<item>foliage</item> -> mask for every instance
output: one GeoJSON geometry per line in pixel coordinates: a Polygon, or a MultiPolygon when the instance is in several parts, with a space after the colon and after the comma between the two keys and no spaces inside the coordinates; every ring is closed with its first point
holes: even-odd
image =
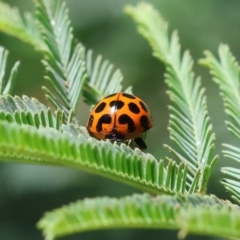
{"type": "Polygon", "coordinates": [[[184,199],[174,196],[160,196],[154,197],[147,194],[135,195],[117,199],[105,197],[106,198],[86,199],[69,205],[45,214],[45,217],[37,225],[44,230],[44,234],[47,240],[52,240],[54,236],[63,236],[70,232],[74,232],[89,231],[94,229],[117,228],[128,228],[130,227],[151,228],[180,229],[179,237],[183,237],[188,233],[195,233],[207,235],[223,236],[227,236],[231,228],[231,236],[239,238],[240,217],[240,213],[237,206],[228,206],[214,196],[189,195],[184,199]]]}
{"type": "Polygon", "coordinates": [[[10,160],[14,160],[20,162],[30,162],[35,164],[39,163],[72,167],[98,174],[132,185],[146,191],[156,194],[164,193],[169,194],[176,194],[183,195],[187,193],[185,186],[186,180],[187,168],[182,164],[178,165],[171,160],[165,168],[162,160],[158,161],[150,154],[144,153],[137,149],[133,150],[124,144],[119,145],[115,144],[113,145],[108,141],[99,141],[89,137],[84,127],[75,127],[71,125],[62,125],[62,133],[56,129],[45,127],[37,129],[31,126],[19,126],[14,123],[10,124],[3,121],[0,124],[1,136],[0,140],[1,154],[1,159],[10,160]]]}
{"type": "MultiPolygon", "coordinates": [[[[206,188],[218,157],[214,153],[215,138],[206,105],[206,97],[199,78],[194,77],[192,59],[188,51],[181,54],[179,41],[176,31],[169,37],[166,23],[155,9],[150,4],[140,3],[136,7],[127,6],[125,10],[134,20],[140,33],[147,39],[153,49],[153,53],[166,67],[165,80],[171,102],[169,109],[170,113],[169,130],[171,139],[179,148],[175,148],[165,145],[173,154],[177,161],[167,156],[159,160],[149,153],[144,153],[137,148],[133,149],[125,143],[113,143],[109,141],[99,141],[89,136],[88,131],[73,118],[80,96],[84,97],[85,102],[90,105],[94,104],[102,97],[114,92],[123,91],[121,83],[123,78],[120,70],[114,70],[113,65],[99,56],[93,59],[91,50],[86,51],[83,45],[74,38],[67,8],[62,0],[57,1],[35,0],[36,15],[30,13],[20,14],[18,10],[0,2],[0,30],[12,35],[32,45],[44,55],[43,63],[47,73],[45,77],[49,86],[43,88],[47,98],[55,108],[54,112],[36,99],[25,96],[10,96],[19,63],[13,66],[8,79],[5,74],[7,57],[7,50],[0,48],[0,160],[46,165],[63,166],[83,170],[134,186],[148,193],[129,196],[117,199],[109,197],[81,200],[45,214],[38,224],[47,240],[51,240],[57,237],[84,231],[98,229],[131,227],[146,228],[166,228],[179,230],[179,237],[182,238],[191,233],[240,239],[239,230],[240,224],[239,220],[240,210],[238,206],[210,195],[206,195],[206,188]],[[37,18],[37,26],[33,20],[37,18]]],[[[220,62],[208,51],[201,63],[209,67],[216,83],[219,85],[226,112],[230,117],[226,128],[240,139],[239,104],[239,66],[226,45],[221,45],[219,49],[220,62]]],[[[240,188],[239,169],[226,167],[221,170],[236,181],[226,177],[222,182],[226,189],[232,193],[235,200],[240,203],[240,188]]],[[[224,155],[239,162],[240,148],[224,143],[224,155]]],[[[124,91],[131,93],[131,86],[124,91]]]]}
{"type": "Polygon", "coordinates": [[[173,152],[180,161],[187,163],[191,173],[190,181],[193,182],[197,172],[200,170],[200,179],[198,187],[198,192],[204,192],[206,189],[206,184],[212,172],[218,156],[213,156],[214,142],[215,138],[212,132],[212,128],[206,107],[206,98],[199,78],[195,79],[192,70],[193,63],[189,54],[186,50],[181,58],[180,51],[180,47],[177,32],[173,32],[169,40],[167,29],[167,24],[153,7],[145,3],[141,3],[136,7],[127,6],[125,10],[137,23],[139,33],[147,39],[153,49],[153,55],[166,65],[166,70],[165,79],[169,89],[168,93],[172,102],[171,106],[169,106],[170,114],[169,130],[171,139],[181,148],[182,154],[168,146],[166,146],[169,150],[173,152]]]}
{"type": "Polygon", "coordinates": [[[37,50],[41,50],[41,51],[46,49],[46,47],[40,37],[40,33],[36,24],[34,14],[27,12],[23,14],[22,15],[16,7],[11,8],[8,4],[7,4],[3,2],[0,2],[0,30],[21,40],[25,42],[29,43],[37,49],[37,50]]]}
{"type": "MultiPolygon", "coordinates": [[[[121,84],[123,77],[119,69],[114,71],[112,74],[113,64],[111,64],[106,60],[102,61],[102,57],[98,56],[93,64],[92,56],[92,52],[90,49],[87,53],[86,60],[86,70],[88,74],[89,78],[89,80],[88,84],[84,90],[83,89],[83,94],[85,98],[85,102],[89,104],[94,104],[99,101],[99,99],[103,98],[111,93],[118,92],[122,91],[122,87],[121,84]]],[[[124,91],[127,92],[131,93],[131,87],[124,91]]]]}
{"type": "MultiPolygon", "coordinates": [[[[219,61],[208,51],[205,52],[205,59],[200,60],[200,63],[209,67],[214,80],[220,88],[220,93],[222,97],[226,114],[229,116],[230,120],[226,121],[226,125],[228,130],[240,141],[240,87],[239,89],[240,83],[239,72],[240,74],[239,64],[234,57],[230,51],[228,46],[221,44],[219,47],[219,61]]],[[[227,190],[233,194],[233,199],[240,203],[240,169],[235,168],[231,167],[222,167],[222,172],[230,177],[236,178],[237,180],[232,180],[227,178],[221,181],[227,190]]],[[[240,148],[233,146],[229,144],[224,144],[225,149],[223,152],[225,156],[230,158],[240,163],[240,148]]]]}
{"type": "Polygon", "coordinates": [[[17,71],[19,66],[19,62],[16,62],[13,67],[10,74],[9,78],[7,79],[5,71],[6,67],[7,59],[8,55],[8,51],[3,48],[0,45],[0,95],[5,95],[11,93],[14,85],[14,82],[16,78],[17,71]]]}
{"type": "Polygon", "coordinates": [[[45,54],[45,59],[43,62],[48,74],[45,78],[49,83],[51,90],[44,88],[47,98],[55,107],[63,110],[69,114],[71,110],[75,110],[86,78],[84,62],[84,47],[80,44],[74,44],[74,41],[72,33],[72,28],[70,27],[70,23],[67,17],[67,11],[65,7],[65,4],[60,1],[49,2],[42,0],[44,1],[36,1],[36,5],[38,21],[43,39],[49,50],[45,54]]]}
{"type": "Polygon", "coordinates": [[[0,96],[0,120],[6,120],[9,122],[15,122],[21,124],[31,125],[37,127],[37,128],[42,127],[49,127],[54,128],[59,130],[65,120],[65,114],[61,111],[57,109],[56,117],[52,114],[51,110],[34,98],[30,99],[29,97],[25,96],[21,98],[17,96],[13,97],[9,95],[5,96],[0,96]]]}

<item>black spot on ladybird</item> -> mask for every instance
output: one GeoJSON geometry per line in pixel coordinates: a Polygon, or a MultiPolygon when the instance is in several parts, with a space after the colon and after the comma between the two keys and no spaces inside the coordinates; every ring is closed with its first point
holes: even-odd
{"type": "Polygon", "coordinates": [[[133,113],[137,114],[140,113],[140,109],[139,108],[135,103],[132,102],[128,104],[129,110],[133,113]]]}
{"type": "Polygon", "coordinates": [[[142,108],[145,112],[148,112],[149,111],[147,105],[146,107],[146,103],[145,105],[142,101],[139,101],[140,104],[142,108]]]}
{"type": "Polygon", "coordinates": [[[126,93],[122,93],[122,97],[123,96],[130,99],[135,99],[136,97],[130,94],[126,93]]]}
{"type": "Polygon", "coordinates": [[[124,106],[124,102],[123,102],[119,100],[115,101],[116,100],[110,102],[110,107],[115,107],[117,111],[118,110],[120,109],[124,106]]]}
{"type": "Polygon", "coordinates": [[[144,115],[140,117],[140,123],[142,127],[146,130],[150,129],[149,128],[148,120],[147,116],[144,115]]]}
{"type": "Polygon", "coordinates": [[[90,115],[88,122],[88,126],[86,127],[91,128],[92,124],[94,120],[94,119],[93,115],[90,115]]]}
{"type": "Polygon", "coordinates": [[[133,120],[126,114],[123,114],[119,117],[118,122],[120,124],[128,124],[128,132],[130,133],[134,132],[136,128],[133,120]]]}
{"type": "Polygon", "coordinates": [[[105,102],[101,102],[96,108],[95,111],[95,113],[99,113],[99,112],[103,111],[106,106],[106,103],[105,102]]]}
{"type": "Polygon", "coordinates": [[[98,121],[96,128],[97,131],[100,132],[102,131],[102,124],[110,124],[112,119],[110,115],[109,114],[105,114],[101,116],[98,121]]]}

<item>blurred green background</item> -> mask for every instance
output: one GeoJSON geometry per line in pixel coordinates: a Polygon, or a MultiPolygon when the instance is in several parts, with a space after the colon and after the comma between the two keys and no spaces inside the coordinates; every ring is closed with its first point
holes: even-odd
{"type": "MultiPolygon", "coordinates": [[[[123,14],[123,7],[127,4],[135,4],[139,1],[131,0],[68,0],[66,4],[69,8],[75,36],[89,49],[93,49],[95,56],[100,54],[114,64],[116,68],[120,68],[124,76],[124,88],[132,84],[134,93],[143,99],[150,107],[154,122],[154,127],[147,136],[148,151],[158,158],[163,157],[166,153],[162,145],[170,142],[167,130],[168,120],[168,107],[169,102],[163,77],[164,71],[164,66],[151,56],[151,50],[146,41],[137,34],[135,26],[129,17],[123,14]]],[[[51,167],[46,167],[0,162],[0,240],[32,239],[37,240],[42,238],[41,234],[34,226],[44,212],[71,202],[88,197],[105,196],[117,197],[134,194],[139,191],[123,184],[97,176],[71,169],[51,167]]],[[[240,1],[210,0],[193,1],[189,0],[176,1],[172,0],[151,0],[147,2],[153,4],[161,13],[164,18],[169,22],[170,30],[178,29],[183,49],[189,49],[196,63],[194,69],[197,75],[201,76],[207,95],[208,107],[213,125],[213,129],[216,134],[217,142],[216,152],[220,155],[220,160],[209,183],[208,192],[216,195],[221,198],[230,198],[219,181],[222,177],[219,167],[232,164],[229,160],[223,157],[221,151],[221,143],[226,142],[234,143],[234,139],[226,130],[224,122],[226,118],[217,87],[211,80],[208,70],[198,65],[197,60],[203,57],[203,52],[206,48],[216,54],[219,44],[223,42],[229,44],[234,55],[239,59],[240,51],[239,45],[240,29],[240,1]]],[[[42,56],[30,46],[0,32],[0,44],[10,51],[9,63],[10,67],[15,61],[20,60],[21,64],[15,91],[16,95],[26,95],[40,99],[40,101],[45,102],[41,88],[44,83],[43,78],[44,70],[40,62],[42,56]]],[[[155,239],[177,239],[177,231],[145,230],[107,230],[84,233],[62,238],[66,240],[102,238],[106,240],[155,239]]],[[[11,0],[5,2],[18,7],[23,11],[33,11],[33,4],[31,0],[11,0]]],[[[90,109],[83,103],[79,103],[78,115],[80,123],[84,125],[90,109]]],[[[215,239],[206,237],[190,236],[186,239],[215,239]]]]}

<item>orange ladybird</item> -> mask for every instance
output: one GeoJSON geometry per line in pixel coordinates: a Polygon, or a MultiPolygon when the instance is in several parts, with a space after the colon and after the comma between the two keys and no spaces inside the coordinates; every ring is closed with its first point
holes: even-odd
{"type": "Polygon", "coordinates": [[[141,138],[142,134],[153,126],[149,110],[146,104],[139,98],[133,95],[122,92],[118,92],[120,93],[115,93],[108,96],[99,101],[93,109],[91,113],[87,122],[87,129],[90,135],[98,139],[109,139],[113,141],[123,142],[128,140],[133,139],[139,148],[143,150],[147,148],[146,144],[141,138]]]}

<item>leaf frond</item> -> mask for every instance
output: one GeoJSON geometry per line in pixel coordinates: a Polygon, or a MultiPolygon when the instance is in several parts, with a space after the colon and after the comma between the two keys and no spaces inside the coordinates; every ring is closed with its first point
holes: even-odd
{"type": "Polygon", "coordinates": [[[16,77],[16,76],[20,62],[16,62],[11,70],[9,78],[7,78],[6,73],[6,66],[7,62],[8,52],[7,50],[0,46],[0,95],[4,95],[9,94],[12,92],[14,85],[16,77]]]}
{"type": "Polygon", "coordinates": [[[207,66],[210,70],[211,75],[213,76],[213,80],[216,82],[219,87],[222,99],[223,99],[226,114],[230,117],[230,121],[227,121],[227,129],[235,135],[240,141],[240,83],[239,76],[240,70],[239,65],[235,58],[231,52],[228,46],[224,44],[220,44],[218,51],[219,55],[219,60],[215,58],[213,54],[208,51],[205,52],[205,58],[200,60],[200,64],[207,66]]]}
{"type": "MultiPolygon", "coordinates": [[[[205,53],[205,58],[200,60],[201,64],[209,68],[214,81],[218,86],[220,90],[220,94],[223,100],[225,112],[229,116],[230,120],[226,121],[226,125],[228,130],[240,140],[240,88],[240,80],[239,75],[240,71],[239,64],[236,59],[230,51],[229,47],[224,44],[220,44],[218,51],[219,57],[219,61],[211,52],[207,51],[205,53]]],[[[227,178],[222,181],[221,182],[228,191],[233,194],[232,198],[240,204],[240,178],[238,174],[240,173],[239,169],[231,167],[222,167],[222,172],[230,177],[236,178],[237,180],[232,180],[227,178]]],[[[222,144],[227,149],[223,151],[225,157],[230,158],[239,163],[240,163],[240,148],[234,146],[229,144],[222,144]]]]}
{"type": "MultiPolygon", "coordinates": [[[[170,112],[170,118],[169,125],[170,137],[179,147],[182,151],[183,158],[189,163],[188,165],[194,176],[199,169],[202,176],[199,178],[207,182],[210,177],[210,174],[217,158],[213,154],[215,138],[207,111],[205,92],[201,85],[200,79],[195,77],[192,71],[193,61],[188,51],[185,51],[181,57],[179,40],[176,30],[169,38],[167,24],[157,11],[150,5],[146,3],[140,3],[135,7],[129,6],[125,8],[126,13],[136,22],[139,33],[147,39],[153,50],[153,55],[166,65],[165,81],[169,88],[168,93],[171,101],[170,112]],[[209,167],[209,171],[204,170],[209,167]]],[[[198,187],[198,191],[205,192],[206,183],[200,182],[198,187]]],[[[177,153],[176,158],[180,155],[176,150],[172,153],[177,153]]]]}
{"type": "Polygon", "coordinates": [[[19,12],[18,8],[14,7],[10,7],[7,3],[0,2],[0,31],[4,32],[32,45],[33,46],[38,50],[44,51],[47,48],[41,38],[40,31],[39,31],[35,21],[35,17],[31,13],[27,12],[23,14],[19,12]]]}
{"type": "Polygon", "coordinates": [[[108,141],[99,141],[90,137],[84,127],[77,128],[72,125],[62,125],[63,132],[50,128],[35,128],[25,125],[11,124],[4,121],[0,121],[0,159],[8,161],[16,161],[37,164],[39,163],[70,167],[90,172],[116,180],[155,194],[159,194],[164,193],[168,194],[187,195],[186,181],[188,172],[186,165],[182,164],[177,165],[176,162],[170,160],[166,166],[163,160],[158,161],[150,154],[144,153],[138,149],[133,150],[125,144],[113,144],[108,141]]]}
{"type": "Polygon", "coordinates": [[[79,232],[99,229],[126,228],[139,228],[176,229],[180,230],[179,236],[183,237],[189,233],[197,233],[206,234],[212,236],[221,236],[236,237],[240,238],[239,228],[240,224],[240,209],[234,205],[227,204],[222,202],[214,196],[188,195],[185,199],[174,196],[165,196],[165,195],[154,197],[148,194],[136,195],[120,198],[120,199],[104,197],[105,198],[86,199],[52,211],[45,214],[43,218],[38,223],[38,227],[42,230],[46,240],[53,240],[54,238],[79,232]]]}
{"type": "MultiPolygon", "coordinates": [[[[232,180],[228,178],[224,178],[221,182],[223,184],[227,191],[228,191],[233,195],[231,196],[239,205],[240,203],[240,170],[239,168],[231,167],[224,167],[221,169],[222,173],[226,174],[229,177],[234,178],[237,180],[232,180]]],[[[229,144],[223,144],[223,146],[227,149],[223,151],[225,157],[227,157],[237,162],[238,163],[240,163],[240,148],[229,144]]]]}
{"type": "Polygon", "coordinates": [[[97,57],[93,63],[92,54],[93,54],[92,50],[87,51],[86,60],[86,66],[88,77],[88,83],[85,87],[83,91],[83,94],[85,98],[85,102],[89,104],[90,105],[96,104],[99,100],[108,95],[113,93],[122,91],[122,86],[121,84],[123,77],[119,69],[113,71],[113,64],[109,63],[109,61],[105,60],[102,59],[102,56],[97,56],[97,57]]]}
{"type": "Polygon", "coordinates": [[[30,98],[26,96],[21,97],[15,96],[13,97],[9,95],[6,96],[0,96],[0,120],[5,120],[9,122],[15,122],[19,124],[29,125],[37,127],[37,128],[42,127],[47,127],[54,128],[60,130],[62,125],[65,121],[66,116],[63,111],[57,110],[55,117],[51,110],[34,98],[30,98]]]}
{"type": "MultiPolygon", "coordinates": [[[[15,37],[33,45],[38,50],[45,54],[45,59],[43,63],[47,71],[46,81],[49,83],[49,88],[43,87],[46,97],[53,106],[67,111],[72,108],[74,111],[82,88],[85,102],[90,105],[95,104],[102,98],[112,93],[122,91],[122,87],[121,83],[123,78],[119,69],[114,70],[112,64],[98,56],[94,61],[90,49],[85,56],[85,49],[81,43],[75,44],[75,40],[72,33],[72,29],[65,6],[61,5],[62,1],[56,1],[58,6],[46,2],[45,9],[39,10],[39,7],[45,2],[44,1],[35,1],[37,6],[37,13],[41,27],[40,32],[34,19],[34,15],[30,13],[21,14],[17,8],[12,8],[6,4],[0,2],[0,30],[15,37]],[[43,35],[41,38],[41,30],[43,35]]],[[[123,92],[132,93],[131,86],[123,92]]]]}
{"type": "Polygon", "coordinates": [[[48,51],[45,55],[45,59],[43,63],[47,71],[47,80],[50,84],[51,89],[44,88],[47,99],[49,99],[55,108],[59,108],[68,113],[72,110],[75,111],[83,86],[86,80],[86,76],[84,56],[84,47],[80,44],[75,44],[73,36],[67,9],[64,2],[60,0],[51,3],[43,0],[35,1],[37,12],[38,21],[42,34],[43,39],[48,47],[48,51]]]}

